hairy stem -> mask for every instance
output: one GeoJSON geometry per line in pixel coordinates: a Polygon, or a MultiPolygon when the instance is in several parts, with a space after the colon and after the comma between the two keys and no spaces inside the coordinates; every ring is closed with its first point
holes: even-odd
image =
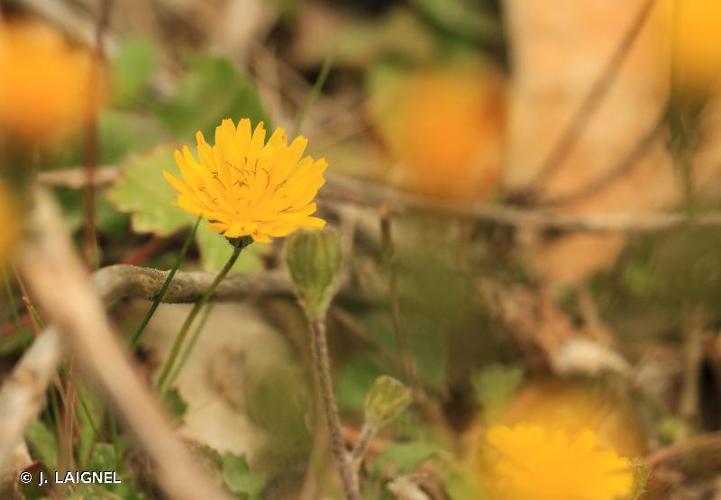
{"type": "Polygon", "coordinates": [[[214,280],[195,304],[186,318],[175,340],[168,357],[161,371],[157,384],[161,394],[165,393],[168,388],[169,377],[180,353],[181,348],[197,315],[213,294],[220,283],[225,277],[231,269],[237,260],[243,248],[250,242],[245,238],[238,238],[234,243],[232,255],[218,274],[214,280]]]}
{"type": "Polygon", "coordinates": [[[130,342],[131,347],[135,347],[144,331],[163,299],[178,269],[185,258],[199,226],[201,219],[202,218],[198,217],[194,226],[190,233],[187,237],[178,255],[160,290],[154,298],[151,306],[140,325],[134,334],[130,342]]]}
{"type": "Polygon", "coordinates": [[[312,350],[318,390],[325,415],[330,434],[332,451],[343,487],[346,500],[361,500],[358,478],[352,466],[341,432],[341,425],[332,381],[326,334],[326,327],[323,319],[314,319],[309,322],[312,339],[312,350]]]}

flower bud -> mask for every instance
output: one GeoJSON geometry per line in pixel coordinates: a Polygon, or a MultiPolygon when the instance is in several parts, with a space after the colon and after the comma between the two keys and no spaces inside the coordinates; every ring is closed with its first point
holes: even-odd
{"type": "Polygon", "coordinates": [[[287,238],[285,246],[286,256],[286,262],[293,282],[295,286],[297,299],[310,319],[319,319],[324,316],[336,290],[337,276],[340,270],[341,262],[341,250],[339,238],[336,232],[332,228],[319,231],[299,231],[287,238]]]}
{"type": "Polygon", "coordinates": [[[378,430],[387,425],[399,416],[408,407],[412,400],[411,390],[399,381],[389,376],[383,376],[379,377],[375,380],[366,397],[365,404],[365,423],[372,428],[378,430]]]}

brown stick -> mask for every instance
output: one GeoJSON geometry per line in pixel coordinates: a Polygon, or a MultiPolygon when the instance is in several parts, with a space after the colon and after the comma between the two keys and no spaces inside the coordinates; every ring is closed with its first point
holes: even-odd
{"type": "Polygon", "coordinates": [[[84,205],[85,211],[84,232],[84,244],[83,249],[86,262],[92,268],[97,268],[97,251],[96,244],[97,240],[95,218],[96,205],[95,198],[95,184],[94,179],[99,160],[98,113],[96,104],[99,99],[102,78],[101,73],[105,60],[104,33],[109,24],[112,5],[112,0],[100,0],[100,11],[96,25],[95,38],[95,53],[89,85],[86,122],[84,142],[85,156],[86,183],[84,191],[84,205]]]}
{"type": "Polygon", "coordinates": [[[124,420],[136,439],[155,464],[158,482],[168,497],[176,499],[219,499],[227,497],[196,465],[189,452],[171,429],[158,404],[141,381],[117,340],[105,315],[102,304],[94,291],[89,277],[73,249],[71,240],[60,215],[47,194],[39,192],[36,196],[36,208],[29,223],[30,233],[20,259],[19,267],[36,299],[58,330],[81,366],[96,382],[124,420]]]}

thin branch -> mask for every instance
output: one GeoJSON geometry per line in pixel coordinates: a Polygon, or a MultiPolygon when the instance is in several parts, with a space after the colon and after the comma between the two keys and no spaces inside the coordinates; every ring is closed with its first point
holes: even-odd
{"type": "Polygon", "coordinates": [[[636,166],[646,155],[660,137],[666,126],[666,106],[664,105],[661,110],[660,115],[650,128],[637,142],[628,154],[613,168],[600,177],[594,180],[577,190],[571,193],[550,198],[540,198],[539,203],[546,207],[563,205],[582,200],[587,197],[599,192],[620,178],[636,166]]]}
{"type": "Polygon", "coordinates": [[[375,209],[384,202],[393,210],[402,211],[408,209],[429,210],[450,215],[463,216],[480,221],[532,229],[553,229],[563,231],[592,232],[650,232],[666,230],[688,225],[696,227],[721,227],[721,212],[712,212],[691,218],[687,214],[673,213],[607,213],[575,214],[559,213],[549,210],[519,208],[511,205],[491,204],[459,204],[448,201],[421,196],[378,183],[329,174],[328,184],[318,193],[322,201],[337,203],[350,203],[375,209]]]}
{"type": "MultiPolygon", "coordinates": [[[[136,298],[150,300],[157,295],[169,272],[148,268],[126,265],[115,265],[102,268],[95,273],[93,277],[97,289],[101,292],[106,303],[112,303],[124,298],[136,298]]],[[[292,296],[292,288],[284,273],[264,273],[258,276],[234,274],[226,278],[221,282],[213,295],[213,301],[241,301],[254,297],[265,296],[292,296]]],[[[211,273],[178,271],[163,298],[163,303],[191,303],[198,300],[216,276],[211,273]]]]}
{"type": "Polygon", "coordinates": [[[645,458],[645,462],[648,467],[653,468],[671,460],[681,457],[688,454],[705,450],[710,450],[721,451],[721,432],[700,435],[682,440],[664,448],[654,451],[645,458]]]}
{"type": "MultiPolygon", "coordinates": [[[[375,210],[384,203],[391,211],[424,210],[472,219],[478,221],[531,229],[583,232],[657,232],[685,226],[704,227],[721,227],[721,212],[711,212],[693,217],[678,213],[618,213],[564,214],[544,209],[527,209],[510,205],[481,203],[456,203],[452,201],[420,195],[389,186],[377,181],[367,180],[327,173],[327,183],[319,193],[320,200],[328,204],[340,204],[347,203],[375,210]]],[[[63,171],[64,176],[54,173],[53,177],[41,172],[39,179],[44,185],[74,187],[78,181],[74,169],[63,171]]],[[[117,176],[109,169],[104,172],[103,181],[110,182],[117,176]]]]}
{"type": "Polygon", "coordinates": [[[543,162],[533,184],[548,180],[564,162],[584,131],[618,75],[619,71],[650,14],[656,0],[645,0],[597,79],[564,130],[561,136],[543,162]]]}
{"type": "Polygon", "coordinates": [[[138,442],[154,463],[159,484],[169,498],[194,500],[199,498],[218,499],[228,497],[198,467],[189,452],[171,428],[158,403],[140,379],[111,328],[100,300],[93,289],[88,275],[74,251],[70,236],[56,207],[47,193],[37,192],[36,207],[28,223],[29,233],[19,266],[35,297],[55,326],[62,333],[66,344],[86,373],[92,377],[122,417],[138,442]]]}
{"type": "MultiPolygon", "coordinates": [[[[78,188],[82,188],[87,185],[88,180],[83,169],[79,168],[72,168],[59,170],[40,172],[38,174],[38,178],[41,183],[50,187],[78,188]]],[[[117,167],[111,166],[103,166],[97,168],[93,177],[93,182],[96,187],[104,186],[113,182],[119,177],[120,171],[117,167]]]]}

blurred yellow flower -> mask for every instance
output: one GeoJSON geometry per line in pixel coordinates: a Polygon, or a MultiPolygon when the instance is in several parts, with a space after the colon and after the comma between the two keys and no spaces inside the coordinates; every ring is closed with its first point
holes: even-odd
{"type": "Polygon", "coordinates": [[[385,149],[394,165],[393,175],[398,183],[404,187],[425,194],[449,198],[486,198],[494,192],[499,184],[505,112],[505,100],[503,82],[495,72],[482,66],[471,64],[447,68],[426,68],[395,77],[379,85],[372,97],[369,112],[385,149]]]}
{"type": "Polygon", "coordinates": [[[578,433],[588,428],[595,432],[602,445],[613,449],[625,456],[636,458],[644,456],[647,452],[647,440],[642,426],[632,404],[619,394],[603,386],[581,382],[549,379],[527,382],[517,393],[499,422],[507,425],[524,424],[537,425],[547,429],[562,429],[570,433],[578,433]]]}
{"type": "Polygon", "coordinates": [[[61,35],[46,25],[32,22],[0,22],[0,133],[25,140],[42,141],[78,126],[96,110],[100,103],[99,67],[90,53],[71,47],[61,35]]]}
{"type": "Polygon", "coordinates": [[[678,80],[681,86],[692,91],[706,91],[715,84],[719,84],[721,73],[721,8],[721,3],[717,0],[671,0],[673,4],[672,13],[673,17],[672,30],[672,36],[674,40],[674,54],[678,80]]]}
{"type": "Polygon", "coordinates": [[[325,181],[323,177],[327,164],[324,159],[315,160],[309,156],[301,158],[307,145],[307,139],[301,135],[288,144],[283,128],[277,128],[266,143],[264,126],[261,121],[251,133],[251,120],[241,119],[237,127],[227,118],[216,128],[214,146],[209,145],[200,131],[196,136],[199,162],[187,146],[174,154],[182,175],[181,181],[165,170],[165,178],[178,192],[177,205],[189,213],[202,216],[210,221],[212,228],[230,238],[249,236],[258,242],[270,242],[271,238],[285,236],[300,228],[322,228],[326,221],[312,216],[316,211],[315,196],[325,181]]]}
{"type": "Polygon", "coordinates": [[[487,487],[491,500],[617,500],[630,499],[634,491],[634,475],[632,463],[612,450],[602,447],[596,434],[589,429],[574,434],[559,430],[550,430],[540,426],[520,424],[512,427],[504,426],[493,426],[487,433],[488,458],[487,487]]]}

